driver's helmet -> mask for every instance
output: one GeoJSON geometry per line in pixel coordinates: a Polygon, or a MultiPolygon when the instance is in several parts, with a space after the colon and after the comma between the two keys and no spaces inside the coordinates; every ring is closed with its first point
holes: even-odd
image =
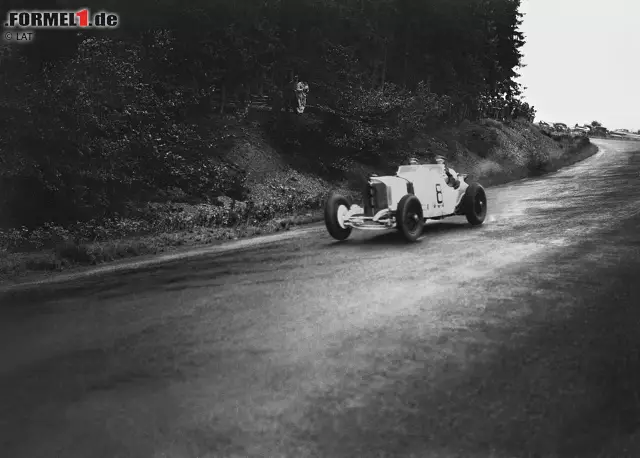
{"type": "Polygon", "coordinates": [[[443,156],[437,155],[435,158],[436,165],[437,164],[445,164],[445,158],[443,156]]]}
{"type": "Polygon", "coordinates": [[[415,158],[410,158],[409,161],[409,165],[419,165],[419,163],[417,159],[415,158]]]}

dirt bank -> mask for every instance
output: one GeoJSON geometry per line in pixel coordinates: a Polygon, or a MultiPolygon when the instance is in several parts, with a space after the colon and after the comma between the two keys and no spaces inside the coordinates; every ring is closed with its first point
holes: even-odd
{"type": "MultiPolygon", "coordinates": [[[[149,204],[137,217],[119,220],[104,228],[101,236],[89,239],[66,228],[48,227],[26,233],[17,230],[3,235],[5,249],[0,254],[0,281],[14,281],[37,272],[53,272],[85,265],[96,265],[124,258],[168,252],[235,239],[289,230],[293,226],[322,221],[321,210],[326,193],[333,188],[357,197],[361,180],[369,173],[393,173],[398,162],[412,156],[427,161],[436,153],[446,156],[451,166],[458,171],[469,173],[471,178],[488,187],[550,172],[583,159],[595,153],[597,149],[588,139],[568,136],[550,137],[531,124],[523,122],[508,125],[492,120],[484,120],[475,123],[467,122],[455,127],[416,137],[408,150],[387,155],[376,165],[349,162],[344,173],[333,180],[293,166],[291,158],[279,153],[257,126],[245,126],[238,130],[234,144],[227,152],[228,159],[234,166],[247,172],[249,193],[243,201],[223,197],[214,203],[197,203],[181,202],[179,197],[169,204],[149,204]]],[[[318,158],[308,158],[309,163],[318,158]]]]}

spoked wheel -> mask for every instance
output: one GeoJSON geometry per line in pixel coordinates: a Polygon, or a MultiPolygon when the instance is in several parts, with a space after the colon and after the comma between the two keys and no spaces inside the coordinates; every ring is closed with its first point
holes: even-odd
{"type": "Polygon", "coordinates": [[[352,231],[352,227],[344,225],[344,220],[351,205],[349,201],[344,196],[337,194],[331,194],[327,200],[324,213],[325,225],[330,235],[337,240],[342,241],[348,238],[352,231]]]}
{"type": "Polygon", "coordinates": [[[487,202],[486,193],[483,187],[478,183],[471,183],[465,192],[464,201],[464,213],[469,223],[473,225],[482,225],[485,219],[487,212],[487,202]]]}
{"type": "Polygon", "coordinates": [[[409,194],[403,197],[398,204],[396,214],[396,220],[398,229],[405,239],[410,242],[416,242],[423,231],[424,227],[424,221],[422,207],[418,198],[415,195],[409,194]]]}

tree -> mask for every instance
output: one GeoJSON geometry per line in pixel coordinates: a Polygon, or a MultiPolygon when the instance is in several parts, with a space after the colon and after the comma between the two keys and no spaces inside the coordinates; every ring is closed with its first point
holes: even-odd
{"type": "Polygon", "coordinates": [[[591,124],[591,126],[596,127],[602,127],[602,123],[601,123],[597,121],[592,121],[591,124]]]}

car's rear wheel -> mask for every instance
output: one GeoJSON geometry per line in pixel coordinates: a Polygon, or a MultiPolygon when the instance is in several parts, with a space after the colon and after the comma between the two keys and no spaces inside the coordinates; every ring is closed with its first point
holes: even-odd
{"type": "Polygon", "coordinates": [[[463,211],[469,223],[475,226],[483,224],[487,213],[487,202],[486,193],[483,187],[478,183],[471,183],[465,192],[465,196],[463,198],[463,211]]]}
{"type": "Polygon", "coordinates": [[[352,231],[351,227],[344,224],[345,217],[351,205],[347,198],[338,194],[332,193],[328,198],[325,205],[324,214],[325,224],[329,233],[334,239],[342,241],[348,238],[352,231]]]}
{"type": "Polygon", "coordinates": [[[405,239],[410,242],[416,242],[424,230],[424,220],[422,206],[418,198],[412,194],[407,194],[402,198],[398,204],[396,212],[396,218],[397,228],[405,239]]]}

